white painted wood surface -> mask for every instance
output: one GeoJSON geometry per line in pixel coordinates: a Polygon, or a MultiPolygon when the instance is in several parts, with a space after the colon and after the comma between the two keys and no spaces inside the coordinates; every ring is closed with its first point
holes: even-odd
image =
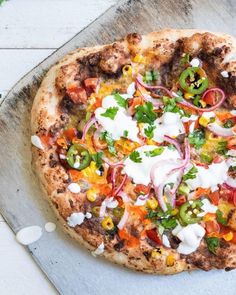
{"type": "MultiPolygon", "coordinates": [[[[18,80],[32,68],[49,55],[57,48],[86,26],[117,1],[114,0],[32,0],[11,0],[4,3],[0,8],[0,93],[3,97],[18,80]]],[[[44,276],[44,275],[23,247],[17,243],[13,234],[8,226],[0,214],[0,294],[7,295],[41,295],[56,294],[56,292],[44,276]]]]}

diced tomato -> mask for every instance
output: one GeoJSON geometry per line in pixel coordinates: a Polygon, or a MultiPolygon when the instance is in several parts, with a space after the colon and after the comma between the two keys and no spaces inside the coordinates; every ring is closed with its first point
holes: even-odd
{"type": "Polygon", "coordinates": [[[61,137],[56,140],[57,145],[64,149],[67,149],[68,145],[66,139],[63,137],[61,137]]]}
{"type": "Polygon", "coordinates": [[[213,158],[213,163],[220,163],[224,161],[224,157],[219,155],[216,155],[214,159],[213,158]]]}
{"type": "Polygon", "coordinates": [[[81,179],[82,175],[83,176],[81,172],[77,170],[73,169],[69,169],[68,172],[73,182],[76,182],[81,179]]]}
{"type": "Polygon", "coordinates": [[[116,195],[115,198],[118,202],[119,206],[122,206],[124,203],[122,197],[118,195],[116,195]]]}
{"type": "Polygon", "coordinates": [[[150,187],[145,185],[139,184],[138,183],[134,189],[134,191],[138,194],[143,194],[145,195],[149,193],[150,189],[150,187]]]}
{"type": "Polygon", "coordinates": [[[216,115],[218,119],[222,122],[226,122],[225,121],[234,117],[234,115],[229,112],[217,112],[216,115]]]}
{"type": "Polygon", "coordinates": [[[236,189],[225,188],[221,188],[221,192],[220,193],[223,199],[227,200],[227,201],[235,206],[236,206],[236,189]]]}
{"type": "Polygon", "coordinates": [[[43,145],[48,146],[49,146],[53,143],[51,142],[52,140],[52,139],[50,135],[41,135],[40,138],[43,144],[43,145]]]}
{"type": "Polygon", "coordinates": [[[76,104],[81,103],[85,103],[87,100],[87,94],[84,88],[77,86],[71,86],[71,87],[67,89],[67,93],[70,97],[72,101],[76,104]]]}
{"type": "Polygon", "coordinates": [[[143,101],[142,97],[141,97],[137,96],[139,97],[135,97],[131,99],[130,98],[128,102],[129,108],[129,112],[132,116],[135,112],[135,108],[143,103],[143,101]]]}
{"type": "Polygon", "coordinates": [[[65,136],[68,141],[72,141],[72,140],[75,136],[76,138],[77,132],[76,128],[70,128],[66,130],[65,129],[64,134],[65,136]]]}
{"type": "Polygon", "coordinates": [[[98,78],[86,78],[88,79],[84,80],[84,84],[87,91],[94,92],[95,92],[96,88],[98,84],[98,78]]]}
{"type": "Polygon", "coordinates": [[[176,206],[180,206],[186,202],[187,200],[185,195],[181,195],[177,198],[176,202],[176,206]]]}
{"type": "Polygon", "coordinates": [[[147,215],[147,210],[145,208],[138,206],[130,206],[127,208],[129,212],[131,215],[135,215],[136,218],[141,220],[142,221],[144,220],[146,215],[147,215]]]}
{"type": "Polygon", "coordinates": [[[231,243],[236,244],[236,232],[233,232],[233,237],[231,241],[229,242],[233,242],[231,243]]]}
{"type": "Polygon", "coordinates": [[[197,129],[199,126],[198,120],[194,121],[190,121],[192,120],[185,122],[183,123],[185,130],[186,133],[188,134],[190,131],[190,127],[193,122],[194,124],[194,129],[197,129]]]}
{"type": "Polygon", "coordinates": [[[206,221],[205,224],[207,234],[218,233],[220,232],[220,227],[216,220],[208,220],[210,221],[206,221]]]}
{"type": "Polygon", "coordinates": [[[200,187],[196,189],[194,197],[197,198],[204,196],[209,196],[209,195],[211,191],[210,189],[202,188],[200,187]]]}
{"type": "Polygon", "coordinates": [[[147,237],[158,245],[162,245],[162,241],[160,237],[157,233],[156,229],[149,229],[151,230],[146,230],[147,237]]]}
{"type": "Polygon", "coordinates": [[[128,233],[125,229],[122,229],[118,231],[118,236],[119,234],[120,239],[125,240],[127,247],[131,248],[136,247],[138,246],[140,242],[139,243],[139,239],[135,237],[128,233]]]}
{"type": "Polygon", "coordinates": [[[227,143],[227,148],[230,149],[234,149],[235,151],[236,147],[236,138],[234,137],[230,139],[229,139],[227,143]]]}
{"type": "Polygon", "coordinates": [[[204,96],[204,100],[208,105],[212,106],[216,104],[217,102],[217,98],[215,94],[215,91],[210,91],[204,96]]]}
{"type": "Polygon", "coordinates": [[[219,203],[219,198],[220,196],[219,191],[215,191],[215,192],[210,193],[208,196],[210,200],[213,204],[217,206],[219,203]]]}

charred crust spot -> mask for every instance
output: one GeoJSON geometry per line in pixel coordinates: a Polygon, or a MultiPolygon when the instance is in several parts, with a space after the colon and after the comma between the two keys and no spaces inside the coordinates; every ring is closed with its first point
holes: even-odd
{"type": "Polygon", "coordinates": [[[114,249],[118,252],[120,252],[124,246],[124,244],[125,244],[123,239],[121,240],[117,243],[114,245],[114,249]]]}
{"type": "Polygon", "coordinates": [[[69,112],[73,109],[74,105],[73,101],[72,101],[68,95],[65,95],[61,101],[60,104],[60,106],[63,112],[69,112]]]}
{"type": "Polygon", "coordinates": [[[50,168],[55,168],[57,166],[58,162],[59,161],[53,159],[49,161],[49,164],[50,168]]]}
{"type": "Polygon", "coordinates": [[[58,194],[63,193],[65,192],[65,188],[60,188],[56,190],[58,191],[57,192],[58,194]]]}
{"type": "Polygon", "coordinates": [[[225,270],[226,271],[228,272],[235,269],[234,267],[226,267],[225,270]]]}
{"type": "Polygon", "coordinates": [[[132,33],[127,35],[127,40],[130,44],[135,45],[141,42],[142,40],[142,36],[140,34],[136,33],[132,33]]]}
{"type": "Polygon", "coordinates": [[[75,207],[74,206],[73,200],[69,199],[69,203],[71,208],[75,207]]]}
{"type": "Polygon", "coordinates": [[[144,251],[143,254],[145,257],[148,262],[151,257],[151,253],[147,251],[144,251]]]}

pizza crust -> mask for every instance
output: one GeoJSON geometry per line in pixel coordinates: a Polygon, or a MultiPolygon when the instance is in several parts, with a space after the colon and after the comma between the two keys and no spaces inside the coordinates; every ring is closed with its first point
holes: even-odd
{"type": "MultiPolygon", "coordinates": [[[[168,29],[142,36],[135,34],[130,34],[125,38],[112,44],[87,48],[78,49],[68,54],[48,71],[35,97],[31,113],[31,126],[32,134],[45,135],[50,131],[55,133],[66,125],[67,116],[61,112],[59,106],[64,94],[65,89],[68,83],[80,83],[86,69],[91,72],[91,65],[89,59],[99,56],[98,61],[91,61],[95,63],[93,70],[104,72],[108,75],[116,74],[120,67],[129,61],[131,56],[138,54],[147,55],[150,51],[155,52],[155,58],[156,65],[164,70],[166,65],[170,66],[176,53],[188,52],[195,54],[200,51],[203,57],[208,61],[212,79],[225,89],[228,96],[228,102],[236,106],[235,90],[236,82],[236,42],[234,38],[225,34],[193,30],[181,30],[168,29]],[[218,81],[219,73],[224,70],[232,73],[227,83],[222,76],[218,81]],[[79,65],[83,70],[78,78],[79,65]]],[[[115,263],[137,270],[149,273],[166,274],[172,274],[199,267],[204,269],[204,261],[207,257],[202,252],[196,251],[192,259],[179,254],[174,250],[166,249],[166,254],[155,260],[144,253],[149,251],[141,244],[141,249],[137,248],[121,252],[115,251],[112,244],[105,240],[102,234],[93,230],[84,223],[82,227],[71,228],[66,224],[66,219],[74,209],[79,211],[84,208],[81,200],[78,204],[78,199],[83,200],[85,195],[81,193],[78,197],[67,189],[69,178],[63,167],[59,165],[51,165],[52,161],[59,161],[54,147],[42,150],[32,147],[33,163],[46,197],[62,223],[67,233],[90,250],[95,250],[101,242],[105,242],[105,250],[102,256],[115,263]],[[166,267],[166,256],[171,253],[175,256],[175,264],[171,267],[166,267]]],[[[224,256],[230,258],[221,261],[217,264],[211,254],[212,266],[205,267],[205,269],[216,268],[231,268],[236,266],[236,245],[228,245],[223,251],[224,256]]]]}

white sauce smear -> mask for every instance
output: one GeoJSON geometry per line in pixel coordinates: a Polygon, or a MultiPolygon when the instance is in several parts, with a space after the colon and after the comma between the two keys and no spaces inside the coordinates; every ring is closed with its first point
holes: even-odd
{"type": "Polygon", "coordinates": [[[39,226],[28,226],[30,227],[26,227],[17,232],[16,237],[17,241],[22,244],[24,245],[28,245],[35,242],[40,239],[40,238],[42,235],[42,228],[39,226]]]}

